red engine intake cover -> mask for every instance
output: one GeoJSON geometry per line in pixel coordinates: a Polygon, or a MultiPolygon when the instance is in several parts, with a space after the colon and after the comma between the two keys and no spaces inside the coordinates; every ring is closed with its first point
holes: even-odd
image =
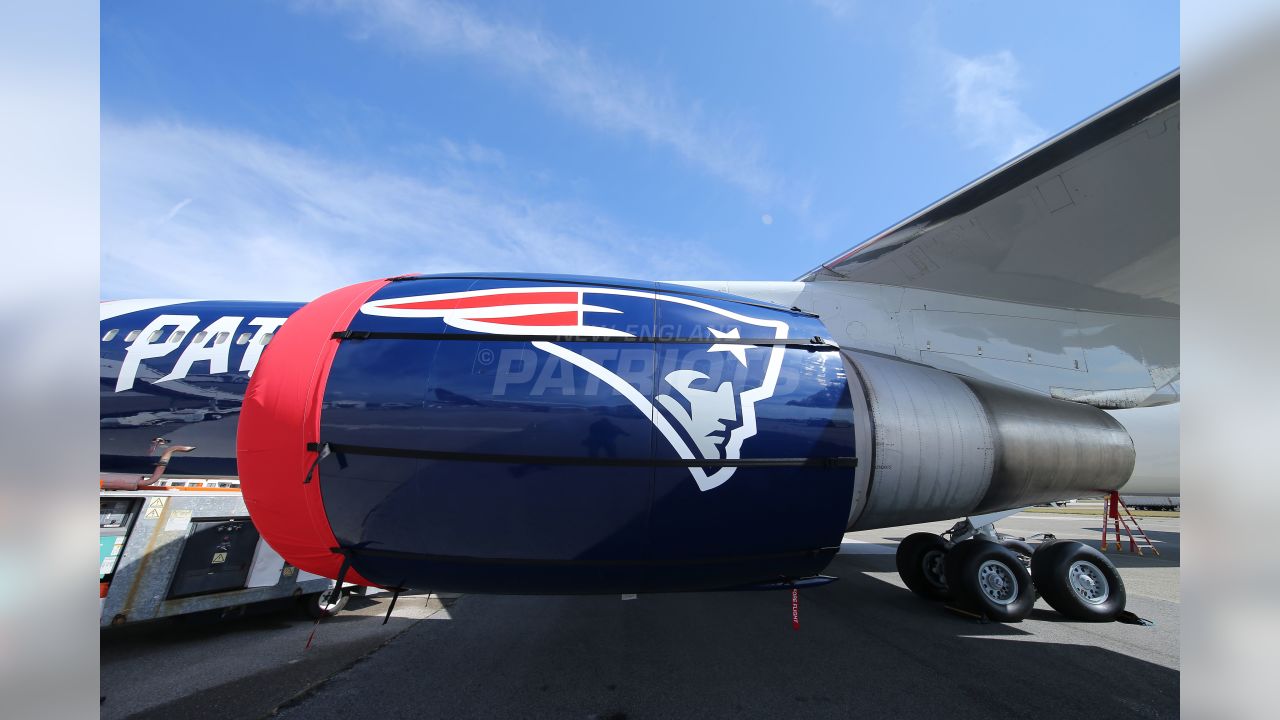
{"type": "MultiPolygon", "coordinates": [[[[294,566],[311,573],[336,579],[344,557],[331,551],[337,545],[322,503],[317,468],[308,484],[302,481],[316,459],[316,453],[307,450],[308,443],[318,442],[320,409],[328,373],[339,343],[331,338],[334,332],[345,329],[362,304],[389,281],[376,280],[345,287],[320,297],[292,314],[271,340],[247,387],[237,432],[237,461],[243,495],[254,524],[268,544],[294,566]]],[[[376,585],[350,569],[345,580],[361,585],[376,585]]]]}

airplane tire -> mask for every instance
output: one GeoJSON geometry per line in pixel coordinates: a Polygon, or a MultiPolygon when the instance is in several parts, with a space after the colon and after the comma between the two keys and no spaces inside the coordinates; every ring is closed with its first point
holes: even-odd
{"type": "Polygon", "coordinates": [[[1112,621],[1124,610],[1127,597],[1123,582],[1116,568],[1106,556],[1096,548],[1074,541],[1059,541],[1040,549],[1032,558],[1032,576],[1041,596],[1060,614],[1073,619],[1098,622],[1112,621]]]}
{"type": "Polygon", "coordinates": [[[996,622],[1018,622],[1028,616],[1035,601],[1032,578],[1015,551],[994,542],[978,539],[972,539],[958,544],[948,553],[945,564],[947,581],[958,604],[964,609],[981,614],[996,622]]]}
{"type": "MultiPolygon", "coordinates": [[[[1004,538],[999,541],[999,544],[1012,550],[1018,555],[1020,560],[1024,566],[1029,568],[1030,562],[1038,546],[1033,546],[1022,540],[1014,538],[1004,538]]],[[[1039,596],[1039,591],[1034,586],[1033,581],[1033,593],[1037,599],[1039,596]]]]}
{"type": "Polygon", "coordinates": [[[910,591],[930,599],[941,600],[950,599],[945,573],[945,558],[951,547],[950,543],[937,534],[920,532],[909,535],[900,542],[896,552],[897,570],[910,591]]]}
{"type": "Polygon", "coordinates": [[[1033,562],[1034,565],[1034,561],[1035,555],[1046,552],[1049,547],[1055,544],[1063,541],[1056,538],[1044,541],[1035,547],[1035,551],[1032,556],[1033,562]]]}
{"type": "Polygon", "coordinates": [[[1032,557],[1034,553],[1034,548],[1029,544],[1024,541],[1012,538],[1001,539],[999,544],[1012,550],[1018,554],[1027,557],[1028,559],[1032,557]]]}

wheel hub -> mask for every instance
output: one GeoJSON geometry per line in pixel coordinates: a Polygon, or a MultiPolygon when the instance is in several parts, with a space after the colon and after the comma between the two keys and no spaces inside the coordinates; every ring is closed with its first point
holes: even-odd
{"type": "Polygon", "coordinates": [[[1068,573],[1069,584],[1072,590],[1080,599],[1089,604],[1098,605],[1106,602],[1110,594],[1109,584],[1099,568],[1090,562],[1081,560],[1073,563],[1070,567],[1068,573]]]}
{"type": "Polygon", "coordinates": [[[978,570],[979,586],[984,594],[993,602],[1000,605],[1007,605],[1013,602],[1018,596],[1019,587],[1017,579],[1009,568],[1002,563],[994,560],[989,560],[982,563],[978,570]]]}
{"type": "Polygon", "coordinates": [[[947,586],[945,575],[945,553],[938,550],[931,550],[924,555],[923,562],[923,568],[925,576],[931,583],[940,588],[946,588],[947,586]]]}

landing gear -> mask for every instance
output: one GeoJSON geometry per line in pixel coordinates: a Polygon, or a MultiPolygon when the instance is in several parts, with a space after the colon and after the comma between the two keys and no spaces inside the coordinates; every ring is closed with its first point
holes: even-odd
{"type": "Polygon", "coordinates": [[[1032,578],[1015,551],[989,540],[974,539],[958,544],[948,553],[945,564],[947,582],[954,595],[956,602],[965,609],[999,622],[1019,622],[1029,614],[1035,601],[1032,578]]]}
{"type": "Polygon", "coordinates": [[[904,582],[910,590],[929,599],[944,600],[950,597],[945,571],[945,558],[953,544],[936,534],[920,532],[910,535],[901,541],[896,552],[897,569],[904,582]]]}
{"type": "Polygon", "coordinates": [[[1126,607],[1126,591],[1118,572],[1109,559],[1095,548],[1073,541],[1057,541],[1041,545],[1032,557],[1031,572],[1035,583],[1047,603],[1064,616],[1080,620],[1104,622],[1114,620],[1126,607]]]}
{"type": "Polygon", "coordinates": [[[1025,557],[1029,561],[1034,553],[1034,548],[1022,539],[1001,537],[999,541],[1001,545],[1010,549],[1019,555],[1025,557]]]}
{"type": "Polygon", "coordinates": [[[963,519],[942,535],[915,532],[902,540],[896,552],[897,570],[910,591],[930,599],[951,601],[955,606],[999,622],[1017,622],[1028,616],[1038,596],[1061,614],[1072,619],[1101,622],[1115,620],[1125,608],[1126,592],[1118,572],[1109,559],[1095,548],[1075,541],[1058,540],[1051,535],[1034,536],[1044,540],[1034,547],[1024,539],[997,534],[989,516],[982,519],[963,519]]]}

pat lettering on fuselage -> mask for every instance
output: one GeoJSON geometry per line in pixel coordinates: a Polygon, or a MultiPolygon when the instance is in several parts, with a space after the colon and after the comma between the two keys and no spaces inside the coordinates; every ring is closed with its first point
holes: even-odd
{"type": "MultiPolygon", "coordinates": [[[[183,379],[194,371],[211,375],[235,372],[251,375],[271,337],[285,321],[285,317],[241,315],[222,315],[206,324],[200,315],[190,314],[162,313],[153,317],[126,346],[114,387],[116,393],[133,389],[138,380],[139,370],[146,361],[166,358],[177,353],[173,367],[161,377],[149,381],[154,384],[183,379]],[[241,348],[239,362],[232,366],[232,348],[241,348]]],[[[120,319],[120,324],[127,324],[127,316],[120,319]]]]}

